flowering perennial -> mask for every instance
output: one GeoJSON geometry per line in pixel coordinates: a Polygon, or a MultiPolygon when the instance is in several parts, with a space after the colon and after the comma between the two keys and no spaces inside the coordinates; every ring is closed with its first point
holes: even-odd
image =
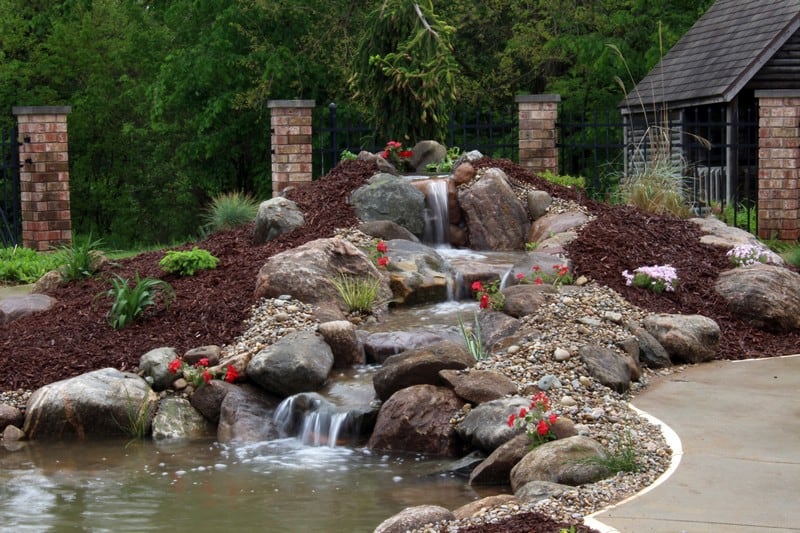
{"type": "Polygon", "coordinates": [[[504,302],[504,296],[499,290],[500,280],[496,280],[485,285],[480,281],[474,281],[471,287],[474,292],[479,302],[479,307],[482,309],[497,310],[502,309],[504,302]]]}
{"type": "Polygon", "coordinates": [[[526,275],[520,272],[516,274],[517,281],[522,284],[529,284],[542,285],[546,283],[554,286],[569,285],[573,283],[573,276],[570,271],[568,265],[562,265],[558,264],[553,266],[553,273],[546,272],[538,265],[533,266],[530,273],[526,275]]]}
{"type": "Polygon", "coordinates": [[[626,270],[621,273],[625,277],[627,285],[650,289],[654,292],[659,293],[666,291],[669,292],[674,292],[678,283],[678,276],[675,268],[670,265],[656,265],[636,268],[632,274],[626,270]]]}
{"type": "Polygon", "coordinates": [[[380,155],[384,159],[390,163],[399,171],[410,170],[410,159],[413,155],[413,152],[409,150],[402,150],[402,143],[395,141],[389,141],[380,155]]]}
{"type": "Polygon", "coordinates": [[[548,441],[557,439],[557,435],[552,431],[552,427],[558,419],[558,415],[550,411],[550,401],[544,392],[540,392],[533,396],[529,408],[522,407],[518,413],[512,413],[509,417],[507,423],[509,427],[517,426],[525,429],[531,442],[533,448],[548,441]]]}
{"type": "Polygon", "coordinates": [[[760,245],[747,244],[739,245],[728,251],[726,255],[730,258],[731,262],[737,267],[748,266],[758,263],[779,263],[780,259],[776,254],[760,245]]]}
{"type": "Polygon", "coordinates": [[[388,251],[388,247],[385,241],[380,240],[374,245],[374,249],[371,254],[371,258],[374,263],[379,267],[386,268],[389,263],[388,251]]]}
{"type": "Polygon", "coordinates": [[[232,384],[239,376],[237,371],[233,366],[223,367],[221,371],[212,371],[208,369],[209,362],[208,358],[202,358],[195,364],[191,365],[181,360],[176,358],[169,363],[168,368],[171,373],[176,374],[180,372],[185,379],[196,387],[209,382],[213,379],[223,379],[232,384]]]}

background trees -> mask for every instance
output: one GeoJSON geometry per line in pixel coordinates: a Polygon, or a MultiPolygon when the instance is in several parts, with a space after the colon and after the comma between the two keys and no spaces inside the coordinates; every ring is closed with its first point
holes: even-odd
{"type": "Polygon", "coordinates": [[[713,0],[447,0],[0,0],[0,110],[0,128],[14,124],[9,109],[15,105],[71,105],[70,126],[73,218],[77,232],[102,236],[114,245],[127,246],[137,242],[169,241],[196,233],[202,208],[220,191],[242,190],[266,199],[270,192],[268,99],[312,98],[321,106],[331,101],[371,115],[387,137],[407,137],[407,143],[434,136],[449,106],[466,110],[490,110],[511,103],[519,93],[559,92],[567,108],[580,109],[614,105],[623,97],[615,76],[632,86],[711,4],[713,0]],[[609,43],[621,50],[633,75],[631,79],[609,43]],[[438,37],[424,29],[415,4],[438,37]]]}

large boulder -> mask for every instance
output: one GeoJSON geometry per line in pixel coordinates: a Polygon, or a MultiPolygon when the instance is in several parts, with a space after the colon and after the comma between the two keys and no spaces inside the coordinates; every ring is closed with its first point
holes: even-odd
{"type": "Polygon", "coordinates": [[[518,413],[522,407],[529,409],[531,402],[529,398],[516,396],[485,402],[470,410],[464,419],[455,427],[464,440],[476,448],[488,453],[492,452],[504,443],[524,431],[520,428],[508,426],[509,415],[518,413]]]}
{"type": "Polygon", "coordinates": [[[525,205],[518,199],[505,173],[498,168],[490,168],[470,186],[460,190],[458,199],[467,224],[471,248],[482,250],[523,250],[530,223],[525,205]]]}
{"type": "Polygon", "coordinates": [[[245,385],[232,387],[225,396],[220,408],[219,422],[217,428],[217,439],[221,442],[231,442],[239,444],[272,440],[282,437],[273,421],[275,410],[279,402],[276,398],[253,386],[245,385]]]}
{"type": "Polygon", "coordinates": [[[627,325],[628,330],[636,337],[638,343],[640,363],[650,368],[664,368],[672,366],[672,362],[669,355],[660,343],[644,328],[635,322],[631,321],[627,325]]]}
{"type": "Polygon", "coordinates": [[[643,323],[645,328],[664,348],[672,360],[688,363],[698,363],[713,360],[718,354],[721,331],[719,326],[713,319],[700,315],[659,314],[646,317],[643,323]]]}
{"type": "Polygon", "coordinates": [[[567,485],[576,486],[596,482],[613,474],[601,461],[607,458],[608,454],[601,444],[591,438],[583,436],[575,436],[548,442],[536,447],[522,458],[511,471],[511,488],[515,492],[531,481],[545,481],[567,485]]]}
{"type": "Polygon", "coordinates": [[[451,369],[458,370],[468,368],[474,365],[475,361],[464,344],[447,341],[442,341],[430,346],[409,351],[387,358],[383,365],[373,376],[373,382],[376,393],[379,399],[386,400],[396,392],[407,387],[424,384],[439,385],[445,384],[439,374],[440,370],[451,369]]]}
{"type": "Polygon", "coordinates": [[[450,521],[455,520],[455,515],[449,510],[441,506],[429,505],[421,505],[407,508],[395,515],[385,520],[375,528],[374,533],[404,533],[412,530],[416,530],[427,524],[443,521],[450,521]]]}
{"type": "Polygon", "coordinates": [[[179,376],[169,370],[169,364],[178,357],[177,353],[174,348],[168,347],[162,347],[151,350],[140,357],[139,366],[141,372],[150,383],[155,391],[161,391],[170,387],[175,380],[179,376]]]}
{"type": "Polygon", "coordinates": [[[588,344],[579,347],[579,356],[587,368],[588,373],[604,385],[618,392],[622,393],[630,390],[631,382],[639,379],[641,372],[638,361],[633,359],[630,355],[621,353],[607,347],[593,344],[588,344]]]}
{"type": "Polygon", "coordinates": [[[422,235],[424,230],[425,196],[407,180],[390,174],[382,173],[374,176],[364,185],[351,193],[350,200],[356,215],[361,221],[388,220],[394,222],[405,228],[418,237],[422,235]]]}
{"type": "Polygon", "coordinates": [[[389,261],[387,268],[390,274],[390,285],[393,295],[393,303],[413,304],[432,303],[446,301],[448,294],[448,277],[445,273],[446,269],[446,262],[432,247],[406,240],[392,240],[387,242],[389,261]]]}
{"type": "Polygon", "coordinates": [[[253,235],[253,244],[262,244],[279,236],[289,232],[303,225],[305,220],[302,212],[295,202],[283,197],[276,197],[260,203],[256,217],[253,235]]]}
{"type": "Polygon", "coordinates": [[[354,323],[346,320],[338,320],[320,323],[318,327],[318,331],[326,343],[330,348],[333,355],[335,368],[347,368],[356,365],[362,365],[366,363],[364,348],[358,337],[354,323]]]}
{"type": "Polygon", "coordinates": [[[134,374],[106,368],[46,385],[34,392],[28,402],[24,426],[24,431],[29,439],[80,439],[114,437],[149,433],[152,420],[158,406],[158,396],[144,379],[134,374]]]}
{"type": "Polygon", "coordinates": [[[463,442],[449,421],[463,407],[464,402],[449,389],[430,385],[417,385],[399,390],[382,405],[372,434],[366,447],[375,450],[393,452],[417,453],[434,456],[458,457],[464,450],[463,442]]]}
{"type": "Polygon", "coordinates": [[[459,397],[475,405],[494,400],[517,393],[517,385],[511,380],[499,372],[492,370],[477,370],[473,369],[467,372],[447,369],[439,372],[441,379],[449,385],[459,397]]]}
{"type": "Polygon", "coordinates": [[[486,309],[478,314],[478,319],[480,330],[480,336],[483,347],[490,351],[497,347],[502,347],[510,342],[518,332],[521,325],[521,321],[502,312],[497,311],[493,311],[486,309]]]}
{"type": "Polygon", "coordinates": [[[24,317],[34,313],[48,310],[55,304],[56,300],[52,297],[41,294],[29,294],[27,295],[13,296],[0,300],[0,324],[4,324],[24,317]]]}
{"type": "Polygon", "coordinates": [[[230,391],[236,389],[237,385],[220,380],[211,380],[210,382],[198,388],[190,397],[190,402],[192,406],[213,424],[218,424],[220,417],[221,407],[225,397],[230,391]]]}
{"type": "Polygon", "coordinates": [[[347,276],[355,278],[372,278],[380,281],[379,301],[388,301],[392,295],[387,282],[367,256],[347,240],[336,238],[314,240],[296,248],[271,256],[260,270],[256,281],[255,298],[275,298],[288,293],[298,300],[308,303],[335,301],[344,309],[345,305],[331,280],[341,276],[347,276]]]}
{"type": "Polygon", "coordinates": [[[526,433],[520,433],[497,448],[476,467],[470,474],[469,481],[470,485],[505,485],[509,483],[511,470],[530,450],[530,439],[526,433]]]}
{"type": "Polygon", "coordinates": [[[168,439],[180,439],[204,437],[214,434],[214,426],[206,420],[200,412],[191,405],[187,399],[181,398],[164,398],[161,402],[157,413],[152,424],[152,435],[155,440],[168,439]]]}
{"type": "Polygon", "coordinates": [[[562,213],[547,214],[536,220],[531,226],[527,236],[527,242],[536,243],[540,242],[554,235],[569,231],[575,231],[583,225],[587,223],[589,219],[583,212],[577,211],[570,211],[562,213]]]}
{"type": "Polygon", "coordinates": [[[417,172],[426,173],[428,164],[437,164],[443,161],[447,155],[447,148],[438,142],[431,140],[425,140],[417,143],[412,150],[412,156],[410,161],[411,165],[417,172]]]}
{"type": "Polygon", "coordinates": [[[406,331],[394,331],[370,333],[364,340],[364,349],[368,362],[381,364],[389,357],[405,351],[424,347],[442,341],[457,341],[464,339],[456,328],[444,328],[439,326],[434,329],[414,329],[406,331]]]}
{"type": "Polygon", "coordinates": [[[782,267],[764,264],[756,264],[751,266],[733,269],[721,273],[714,286],[715,291],[724,298],[733,314],[737,317],[748,321],[762,329],[777,332],[788,332],[800,329],[800,275],[782,267]]]}
{"type": "Polygon", "coordinates": [[[297,331],[288,334],[252,357],[247,367],[247,375],[254,382],[271,393],[284,397],[302,392],[315,391],[322,387],[326,381],[334,362],[334,357],[330,348],[321,336],[311,331],[297,331]]]}
{"type": "Polygon", "coordinates": [[[419,242],[419,238],[405,228],[396,223],[389,220],[373,220],[363,222],[358,226],[358,230],[370,236],[387,241],[396,239],[407,240],[414,242],[419,242]]]}
{"type": "Polygon", "coordinates": [[[554,287],[550,285],[521,284],[508,286],[501,291],[504,296],[504,303],[502,311],[506,314],[516,318],[519,318],[536,313],[540,308],[548,303],[555,291],[554,287]]]}

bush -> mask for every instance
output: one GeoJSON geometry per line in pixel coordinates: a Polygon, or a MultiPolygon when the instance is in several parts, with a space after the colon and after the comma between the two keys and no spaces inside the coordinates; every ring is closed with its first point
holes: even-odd
{"type": "Polygon", "coordinates": [[[195,246],[191,251],[168,251],[159,263],[163,270],[169,273],[174,273],[180,276],[193,276],[198,270],[215,269],[218,262],[218,258],[209,253],[207,250],[199,249],[195,246]]]}
{"type": "Polygon", "coordinates": [[[205,224],[204,231],[208,233],[216,231],[224,231],[233,229],[247,224],[253,221],[258,211],[259,204],[252,196],[239,192],[235,191],[233,192],[221,194],[213,198],[210,206],[204,217],[205,224]]]}
{"type": "Polygon", "coordinates": [[[107,315],[108,322],[115,329],[119,330],[138,319],[142,318],[147,309],[157,305],[158,296],[166,310],[175,297],[174,289],[168,283],[158,279],[148,278],[140,278],[137,272],[132,287],[127,280],[115,274],[111,281],[112,287],[107,291],[98,295],[98,297],[106,296],[113,299],[112,306],[107,315]]]}
{"type": "Polygon", "coordinates": [[[552,183],[554,183],[566,187],[573,187],[581,189],[585,189],[585,179],[582,177],[578,177],[567,175],[558,175],[553,173],[548,170],[538,176],[552,183]]]}
{"type": "Polygon", "coordinates": [[[33,283],[49,271],[58,268],[63,262],[63,255],[54,253],[46,254],[41,254],[31,249],[16,247],[0,248],[0,281],[15,283],[33,283]]]}
{"type": "Polygon", "coordinates": [[[98,271],[102,256],[100,249],[103,243],[102,239],[92,240],[91,234],[87,237],[78,239],[76,238],[71,245],[58,247],[58,251],[62,254],[63,262],[59,269],[65,281],[75,280],[90,277],[98,271]]]}

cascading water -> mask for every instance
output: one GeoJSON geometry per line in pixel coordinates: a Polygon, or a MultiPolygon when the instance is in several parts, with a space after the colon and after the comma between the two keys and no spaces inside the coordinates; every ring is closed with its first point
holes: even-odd
{"type": "Polygon", "coordinates": [[[366,412],[364,408],[348,408],[336,406],[317,393],[302,393],[284,399],[276,409],[273,419],[278,428],[284,435],[298,438],[305,445],[334,447],[338,445],[351,444],[360,437],[361,424],[366,412]]]}
{"type": "Polygon", "coordinates": [[[448,179],[432,179],[425,182],[426,209],[423,242],[434,245],[446,245],[449,243],[448,234],[449,218],[448,205],[448,179]]]}

